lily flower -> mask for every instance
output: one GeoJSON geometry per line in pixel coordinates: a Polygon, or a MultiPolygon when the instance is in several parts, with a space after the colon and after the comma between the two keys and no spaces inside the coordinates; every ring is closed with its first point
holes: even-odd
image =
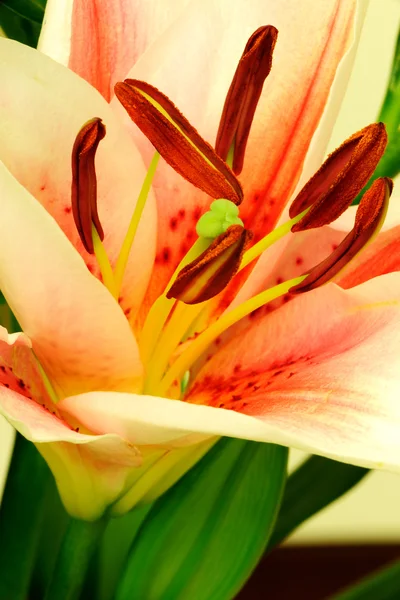
{"type": "Polygon", "coordinates": [[[400,378],[400,284],[397,228],[377,234],[387,211],[392,183],[380,178],[360,203],[353,229],[346,236],[330,224],[343,213],[371,175],[384,150],[387,135],[382,124],[372,124],[348,139],[319,169],[353,59],[365,3],[346,0],[271,2],[267,12],[264,2],[175,2],[167,13],[154,0],[137,9],[135,3],[104,0],[102,10],[95,11],[91,2],[49,0],[39,51],[0,38],[1,217],[0,222],[0,287],[23,330],[18,334],[0,330],[0,413],[38,448],[53,471],[65,508],[76,517],[95,521],[108,509],[114,516],[161,495],[223,435],[292,446],[354,464],[397,470],[400,465],[400,411],[398,401],[400,378]],[[289,221],[281,217],[286,206],[291,206],[289,221]],[[206,140],[216,140],[217,153],[206,140]]]}

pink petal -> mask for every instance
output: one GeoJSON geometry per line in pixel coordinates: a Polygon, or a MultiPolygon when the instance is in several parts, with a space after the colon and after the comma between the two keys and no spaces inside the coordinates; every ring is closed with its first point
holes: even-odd
{"type": "Polygon", "coordinates": [[[79,433],[79,427],[75,430],[56,415],[57,408],[51,403],[38,370],[37,363],[32,353],[30,340],[25,334],[19,333],[9,335],[4,328],[0,328],[0,415],[4,416],[19,432],[34,443],[47,461],[55,476],[60,493],[66,508],[73,516],[90,520],[99,517],[104,511],[125,489],[133,468],[137,468],[141,461],[139,454],[129,443],[113,435],[97,436],[79,433]]]}
{"type": "MultiPolygon", "coordinates": [[[[93,256],[87,255],[79,238],[71,213],[71,152],[78,131],[87,120],[95,116],[102,118],[107,130],[106,138],[101,142],[96,158],[99,214],[105,233],[104,243],[113,264],[116,260],[145,175],[143,164],[138,152],[102,97],[83,80],[37,51],[12,41],[0,38],[0,73],[2,84],[0,94],[1,149],[0,158],[12,173],[48,211],[57,221],[84,258],[90,270],[98,276],[98,268],[93,256]]],[[[121,295],[123,309],[134,316],[144,296],[155,254],[156,218],[153,196],[150,194],[128,265],[121,295]]]]}
{"type": "MultiPolygon", "coordinates": [[[[336,248],[345,235],[342,231],[337,231],[327,226],[316,230],[302,232],[294,234],[290,234],[262,254],[248,279],[230,306],[232,308],[259,293],[282,282],[301,275],[305,273],[324,259],[336,248]]],[[[250,320],[263,314],[270,312],[290,299],[285,297],[276,300],[267,305],[264,310],[260,309],[257,314],[251,316],[250,320]]]]}
{"type": "Polygon", "coordinates": [[[400,385],[400,356],[398,351],[400,339],[400,274],[390,274],[347,292],[332,284],[303,295],[275,312],[223,348],[203,369],[192,388],[185,403],[162,398],[115,393],[91,393],[64,399],[59,405],[66,413],[90,426],[98,433],[113,432],[140,446],[153,445],[174,448],[197,443],[217,434],[288,445],[346,462],[377,468],[400,471],[400,408],[398,400],[400,385]]]}
{"type": "Polygon", "coordinates": [[[82,434],[72,429],[63,421],[35,402],[1,386],[0,391],[0,412],[21,434],[34,443],[49,465],[55,477],[60,495],[67,510],[73,517],[90,520],[95,520],[130,487],[130,479],[132,472],[140,465],[141,459],[137,450],[128,442],[114,435],[101,435],[101,436],[82,434]]]}
{"type": "Polygon", "coordinates": [[[233,340],[211,359],[199,374],[186,400],[191,402],[225,408],[258,418],[275,432],[271,440],[291,444],[315,453],[358,464],[399,470],[400,464],[400,409],[398,401],[400,386],[400,355],[398,351],[400,339],[400,274],[391,274],[370,281],[347,292],[332,284],[303,295],[263,319],[233,340]]]}
{"type": "Polygon", "coordinates": [[[24,397],[31,400],[34,398],[39,404],[47,409],[53,409],[53,404],[46,389],[35,358],[33,353],[31,340],[25,334],[20,332],[12,334],[9,334],[5,328],[0,326],[0,383],[1,389],[7,396],[7,390],[20,395],[22,401],[24,397]]]}
{"type": "MultiPolygon", "coordinates": [[[[290,279],[303,274],[327,257],[337,246],[341,242],[345,235],[342,231],[336,231],[329,227],[325,227],[318,229],[288,235],[275,244],[262,254],[246,281],[241,280],[241,274],[238,275],[238,282],[233,281],[232,289],[223,294],[205,310],[201,324],[202,329],[215,320],[225,311],[229,311],[261,292],[290,279]]],[[[206,355],[200,358],[195,367],[195,372],[220,349],[222,342],[226,342],[256,323],[266,315],[294,298],[289,293],[252,312],[222,334],[209,348],[206,355]]]]}
{"type": "Polygon", "coordinates": [[[36,355],[59,393],[63,395],[96,389],[135,390],[140,384],[142,369],[136,342],[121,309],[106,288],[89,273],[82,259],[47,212],[12,176],[2,164],[0,170],[0,193],[2,200],[2,212],[0,222],[0,288],[26,334],[30,337],[36,355]]]}
{"type": "MultiPolygon", "coordinates": [[[[295,0],[283,3],[279,0],[269,2],[267,10],[264,2],[256,0],[246,3],[223,0],[219,2],[199,0],[193,3],[157,42],[152,44],[130,72],[129,77],[144,79],[157,86],[172,99],[206,139],[213,141],[229,84],[248,37],[260,24],[271,23],[280,30],[271,72],[258,107],[250,137],[242,179],[246,194],[243,211],[247,226],[254,230],[257,238],[273,227],[299,178],[305,157],[328,100],[328,114],[323,117],[325,133],[318,132],[318,140],[314,145],[318,162],[322,157],[330,129],[334,121],[352,61],[356,4],[362,14],[361,3],[333,0],[317,4],[311,0],[299,3],[295,0]],[[335,75],[339,63],[341,68],[336,80],[335,75]]],[[[197,215],[205,209],[209,201],[183,184],[167,167],[159,170],[155,186],[160,216],[157,260],[150,290],[155,296],[165,283],[191,239],[197,215]]],[[[148,152],[146,145],[135,130],[130,127],[147,161],[148,152]]]]}
{"type": "Polygon", "coordinates": [[[143,2],[136,0],[48,0],[44,22],[39,43],[39,50],[70,68],[98,89],[107,101],[113,96],[113,87],[118,80],[122,79],[144,51],[174,19],[189,0],[174,0],[168,3],[158,0],[147,0],[143,2]]]}

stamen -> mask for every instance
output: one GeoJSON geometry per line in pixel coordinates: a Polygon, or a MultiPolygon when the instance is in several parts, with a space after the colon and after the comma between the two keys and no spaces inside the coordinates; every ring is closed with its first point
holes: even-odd
{"type": "Polygon", "coordinates": [[[290,280],[278,285],[255,296],[222,316],[190,343],[188,347],[177,359],[159,384],[153,383],[154,387],[151,393],[155,395],[165,396],[175,380],[179,381],[186,371],[188,371],[194,363],[214,340],[227,329],[246,316],[255,310],[277,298],[288,293],[289,289],[301,283],[306,276],[302,276],[290,280]]]}
{"type": "Polygon", "coordinates": [[[119,256],[116,265],[114,273],[116,293],[118,297],[122,284],[123,278],[130,253],[139,224],[152,183],[156,170],[160,156],[160,155],[157,151],[153,157],[148,170],[139,195],[131,221],[129,225],[127,233],[123,242],[119,256]]]}
{"type": "Polygon", "coordinates": [[[159,338],[162,330],[176,302],[174,298],[167,298],[166,295],[181,270],[188,264],[194,260],[206,250],[210,243],[210,240],[203,238],[199,238],[178,265],[163,293],[153,304],[148,314],[141,333],[139,342],[141,358],[144,364],[147,364],[151,356],[159,338]]]}
{"type": "Polygon", "coordinates": [[[328,224],[337,219],[348,207],[370,178],[384,152],[387,142],[387,134],[383,123],[375,123],[366,127],[349,138],[336,150],[331,154],[321,167],[302,189],[291,205],[289,213],[293,218],[306,208],[311,207],[306,215],[292,228],[293,232],[320,227],[328,224]]]}
{"type": "Polygon", "coordinates": [[[207,143],[167,97],[154,87],[142,81],[128,79],[115,85],[115,93],[131,118],[151,142],[168,164],[187,180],[214,198],[227,198],[236,204],[240,203],[243,197],[243,192],[240,184],[231,170],[226,164],[215,152],[211,145],[207,143]]]}
{"type": "Polygon", "coordinates": [[[167,298],[176,298],[187,304],[195,304],[205,302],[219,293],[225,288],[237,272],[241,262],[242,256],[251,234],[239,225],[232,225],[212,242],[208,249],[193,262],[182,269],[167,294],[167,298]]]}
{"type": "Polygon", "coordinates": [[[94,250],[92,236],[92,224],[94,224],[99,236],[100,240],[103,240],[104,234],[99,219],[97,209],[97,181],[95,167],[95,157],[98,146],[100,142],[104,137],[106,132],[105,127],[99,118],[93,118],[82,127],[77,136],[72,151],[72,199],[71,197],[73,215],[77,229],[83,244],[88,253],[94,254],[94,250]]]}
{"type": "Polygon", "coordinates": [[[270,25],[258,28],[250,38],[247,43],[237,68],[227,95],[222,114],[216,142],[216,151],[225,161],[233,152],[233,172],[239,175],[242,170],[246,146],[255,112],[262,90],[264,82],[271,69],[273,51],[276,43],[278,32],[276,28],[270,25]]]}
{"type": "Polygon", "coordinates": [[[344,269],[347,265],[377,234],[383,224],[386,215],[393,186],[392,181],[388,178],[382,178],[376,180],[362,198],[357,210],[354,227],[334,251],[331,255],[312,269],[302,282],[289,290],[290,293],[302,293],[316,288],[332,280],[338,273],[344,269]]]}
{"type": "Polygon", "coordinates": [[[240,226],[235,225],[229,228],[226,233],[221,234],[199,257],[181,270],[167,294],[167,298],[177,297],[183,302],[178,302],[171,317],[159,338],[152,357],[147,366],[145,391],[163,376],[171,355],[184,337],[195,319],[203,309],[202,303],[219,293],[229,282],[236,273],[240,263],[244,248],[249,238],[249,233],[240,226]]]}

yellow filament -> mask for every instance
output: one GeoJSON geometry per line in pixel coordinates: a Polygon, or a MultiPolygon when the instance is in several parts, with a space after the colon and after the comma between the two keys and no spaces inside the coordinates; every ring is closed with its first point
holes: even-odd
{"type": "Polygon", "coordinates": [[[204,238],[198,238],[192,247],[181,261],[176,269],[163,293],[154,303],[149,312],[141,333],[139,344],[142,361],[147,364],[154,350],[156,344],[160,336],[161,332],[176,301],[175,299],[168,299],[166,295],[172,284],[175,280],[182,268],[197,258],[209,246],[211,241],[204,238]]]}
{"type": "Polygon", "coordinates": [[[160,381],[168,365],[169,359],[175,349],[184,337],[197,315],[203,310],[203,304],[190,305],[186,305],[181,302],[177,302],[175,309],[168,323],[159,338],[159,342],[156,346],[153,354],[146,370],[146,381],[143,394],[149,393],[155,382],[160,381]]]}
{"type": "Polygon", "coordinates": [[[103,283],[113,296],[114,298],[118,299],[118,293],[116,288],[115,283],[113,272],[106,252],[98,233],[96,228],[92,223],[92,235],[94,250],[95,255],[99,266],[103,281],[103,283]]]}
{"type": "Polygon", "coordinates": [[[200,334],[178,358],[159,384],[155,382],[155,386],[151,393],[154,395],[165,396],[173,382],[180,379],[183,375],[201,355],[213,341],[227,329],[246,316],[255,310],[277,298],[287,293],[290,288],[302,282],[306,275],[300,277],[294,278],[267,290],[246,301],[239,306],[221,316],[221,317],[208,328],[200,334]]]}
{"type": "Polygon", "coordinates": [[[307,209],[292,219],[284,223],[272,231],[258,242],[252,246],[249,250],[245,252],[240,268],[241,271],[244,268],[267,249],[283,237],[288,234],[293,226],[302,219],[304,215],[308,212],[309,208],[307,209]]]}
{"type": "Polygon", "coordinates": [[[134,240],[139,224],[145,205],[152,183],[156,170],[160,156],[158,152],[155,152],[152,159],[141,189],[127,233],[123,242],[119,256],[116,265],[114,273],[116,293],[118,298],[121,287],[126,267],[134,240]]]}
{"type": "Polygon", "coordinates": [[[37,364],[38,369],[42,378],[43,383],[48,394],[54,404],[56,404],[59,400],[58,396],[55,391],[53,386],[50,380],[37,357],[34,352],[32,352],[37,364]]]}
{"type": "MultiPolygon", "coordinates": [[[[161,334],[155,350],[147,369],[146,379],[149,382],[159,381],[163,375],[165,370],[168,365],[169,358],[174,350],[184,337],[193,322],[202,311],[205,303],[187,305],[182,302],[178,302],[172,315],[170,320],[161,334]]],[[[231,255],[235,250],[234,248],[228,248],[214,262],[206,272],[199,277],[191,296],[194,296],[205,287],[210,277],[217,272],[225,262],[227,256],[231,255]]],[[[188,292],[186,296],[191,295],[188,292]]]]}

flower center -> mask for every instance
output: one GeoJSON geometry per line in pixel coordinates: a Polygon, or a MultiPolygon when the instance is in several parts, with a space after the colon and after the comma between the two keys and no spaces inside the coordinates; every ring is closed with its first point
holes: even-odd
{"type": "Polygon", "coordinates": [[[243,192],[236,175],[242,170],[247,140],[265,79],[270,71],[277,32],[275,28],[267,26],[257,30],[247,44],[230,87],[222,114],[215,150],[206,142],[166,96],[149,84],[136,80],[126,80],[114,86],[116,95],[132,119],[155,146],[156,150],[147,173],[116,263],[111,266],[102,242],[104,235],[97,215],[95,157],[98,145],[106,133],[100,119],[93,119],[84,125],[78,134],[73,151],[73,175],[72,198],[74,218],[86,251],[96,254],[104,283],[114,297],[118,299],[131,250],[160,156],[187,180],[214,198],[207,212],[201,216],[196,225],[197,240],[180,262],[164,290],[151,307],[139,337],[139,347],[146,374],[143,393],[181,398],[190,384],[190,374],[193,366],[217,337],[253,311],[285,294],[305,292],[331,280],[378,231],[384,217],[391,191],[391,181],[385,178],[378,180],[365,195],[359,206],[354,229],[328,258],[309,272],[265,290],[235,307],[209,318],[216,306],[214,297],[223,293],[237,273],[256,261],[269,247],[285,235],[329,224],[345,210],[368,181],[385,149],[386,133],[383,124],[372,124],[349,138],[331,155],[295,198],[290,207],[291,219],[265,235],[250,248],[251,233],[239,215],[243,192]]]}

